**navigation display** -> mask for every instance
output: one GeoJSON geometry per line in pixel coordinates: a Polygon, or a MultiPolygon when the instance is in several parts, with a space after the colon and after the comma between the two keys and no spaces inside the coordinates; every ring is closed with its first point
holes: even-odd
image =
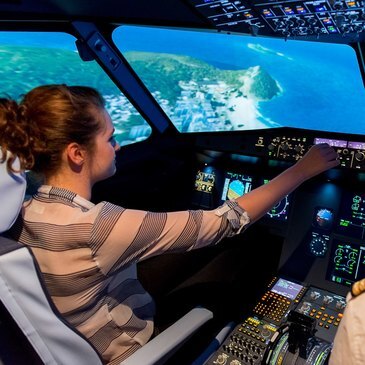
{"type": "Polygon", "coordinates": [[[224,178],[224,184],[222,193],[221,198],[222,201],[235,199],[243,195],[248,192],[252,190],[252,178],[251,176],[233,172],[226,172],[224,178]]]}
{"type": "MultiPolygon", "coordinates": [[[[274,220],[285,221],[288,219],[288,211],[290,203],[291,197],[291,195],[287,195],[279,202],[268,211],[264,216],[274,220]]],[[[265,184],[269,182],[271,180],[267,179],[263,179],[263,183],[265,184]]]]}
{"type": "Polygon", "coordinates": [[[361,245],[341,240],[333,240],[333,247],[327,273],[327,279],[336,283],[348,286],[351,286],[353,282],[365,277],[365,245],[361,245]]]}
{"type": "Polygon", "coordinates": [[[339,211],[339,217],[336,230],[339,233],[356,238],[363,239],[365,235],[365,193],[354,192],[350,192],[346,191],[343,195],[341,202],[341,207],[339,211]]]}
{"type": "Polygon", "coordinates": [[[303,286],[287,280],[280,278],[279,279],[271,289],[272,292],[282,295],[290,299],[294,300],[302,289],[304,287],[303,286]]]}

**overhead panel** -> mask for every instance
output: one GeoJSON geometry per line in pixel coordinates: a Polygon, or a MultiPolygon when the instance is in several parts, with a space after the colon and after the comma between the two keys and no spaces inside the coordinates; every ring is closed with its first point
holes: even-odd
{"type": "Polygon", "coordinates": [[[278,36],[286,38],[293,37],[298,38],[302,37],[325,41],[336,41],[340,43],[348,43],[352,41],[362,41],[365,37],[365,2],[352,0],[343,1],[339,0],[304,1],[236,0],[188,0],[196,9],[202,15],[210,21],[218,30],[235,32],[250,33],[254,35],[278,36]]]}

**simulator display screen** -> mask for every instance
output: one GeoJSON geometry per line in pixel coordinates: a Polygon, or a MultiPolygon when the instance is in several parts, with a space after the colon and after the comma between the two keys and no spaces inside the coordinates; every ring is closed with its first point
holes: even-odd
{"type": "MultiPolygon", "coordinates": [[[[114,42],[180,132],[186,133],[195,132],[249,130],[285,127],[289,127],[345,133],[363,134],[363,128],[365,121],[365,91],[354,47],[342,44],[315,42],[305,42],[293,39],[284,40],[258,36],[257,37],[210,32],[122,25],[114,30],[113,35],[114,42]]],[[[218,7],[227,10],[228,1],[216,1],[200,0],[199,9],[210,8],[213,14],[218,7]]],[[[240,13],[247,19],[246,9],[241,12],[234,12],[233,17],[240,13]]]]}
{"type": "MultiPolygon", "coordinates": [[[[267,217],[274,220],[285,221],[288,219],[288,211],[290,203],[291,197],[290,195],[287,195],[279,202],[266,213],[265,217],[267,217]]],[[[269,182],[271,180],[267,179],[263,179],[263,184],[265,184],[269,182]]]]}
{"type": "Polygon", "coordinates": [[[312,223],[315,228],[317,228],[325,230],[329,230],[332,228],[333,222],[333,210],[328,208],[317,207],[315,211],[313,219],[313,223],[312,223]]]}
{"type": "Polygon", "coordinates": [[[347,236],[356,237],[354,238],[364,239],[365,233],[365,193],[344,192],[341,203],[340,214],[337,224],[336,231],[347,236]]]}
{"type": "Polygon", "coordinates": [[[106,103],[106,108],[111,116],[115,129],[115,136],[119,144],[123,146],[144,140],[151,135],[152,129],[141,115],[95,61],[83,62],[79,56],[75,43],[76,38],[68,33],[48,32],[16,32],[0,32],[0,68],[1,90],[2,96],[10,97],[17,100],[32,88],[44,84],[63,83],[69,85],[85,85],[93,87],[102,93],[106,103]]]}
{"type": "Polygon", "coordinates": [[[330,261],[328,266],[327,277],[328,280],[344,285],[351,286],[353,282],[365,277],[365,245],[361,245],[339,240],[334,240],[330,261]]]}
{"type": "Polygon", "coordinates": [[[302,289],[304,287],[303,286],[287,280],[280,278],[271,289],[272,292],[282,295],[292,300],[294,300],[302,289]]]}
{"type": "Polygon", "coordinates": [[[213,190],[215,183],[215,173],[212,171],[201,171],[199,170],[196,175],[195,186],[195,190],[200,192],[211,193],[213,192],[213,190]]]}
{"type": "Polygon", "coordinates": [[[252,187],[252,177],[250,176],[232,172],[226,172],[224,178],[224,184],[222,193],[221,198],[222,201],[235,199],[251,191],[252,187]]]}

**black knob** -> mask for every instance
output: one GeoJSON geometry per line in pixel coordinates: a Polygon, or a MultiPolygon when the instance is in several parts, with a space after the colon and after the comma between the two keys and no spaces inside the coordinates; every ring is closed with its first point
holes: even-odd
{"type": "Polygon", "coordinates": [[[365,156],[363,152],[357,152],[355,155],[355,159],[358,161],[363,161],[365,158],[365,156]]]}

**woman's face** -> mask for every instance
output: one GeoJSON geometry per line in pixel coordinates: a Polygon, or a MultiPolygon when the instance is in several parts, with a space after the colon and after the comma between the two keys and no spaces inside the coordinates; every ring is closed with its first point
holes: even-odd
{"type": "Polygon", "coordinates": [[[103,128],[98,132],[95,138],[95,147],[91,157],[90,155],[90,176],[92,184],[105,179],[115,174],[116,169],[115,158],[115,152],[120,149],[119,145],[115,140],[113,135],[114,133],[114,127],[110,116],[106,110],[102,110],[102,119],[105,124],[103,128]]]}

